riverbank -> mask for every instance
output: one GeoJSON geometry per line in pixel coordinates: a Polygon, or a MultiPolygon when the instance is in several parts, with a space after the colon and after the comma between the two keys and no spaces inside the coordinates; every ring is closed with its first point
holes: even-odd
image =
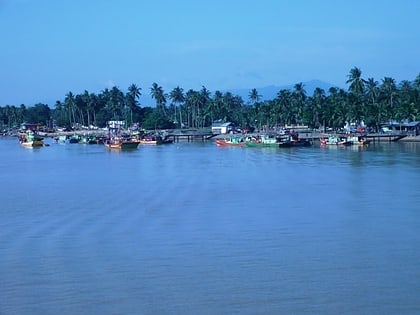
{"type": "MultiPolygon", "coordinates": [[[[312,141],[316,140],[317,142],[321,138],[330,136],[334,134],[323,133],[314,131],[315,132],[305,132],[299,133],[299,138],[312,141]]],[[[396,136],[383,134],[368,134],[366,138],[379,142],[388,142],[392,140],[396,136]]],[[[213,139],[227,139],[233,136],[239,136],[237,137],[248,136],[257,136],[263,133],[253,133],[251,134],[222,134],[214,136],[213,139]]],[[[417,136],[409,135],[396,141],[400,142],[420,142],[420,135],[417,136]]],[[[340,136],[340,134],[337,135],[340,136]]]]}
{"type": "MultiPolygon", "coordinates": [[[[61,136],[66,136],[77,135],[82,136],[86,135],[101,136],[107,136],[109,131],[101,129],[95,130],[86,130],[64,131],[58,131],[50,133],[43,132],[39,132],[39,136],[46,137],[55,138],[61,136]]],[[[323,137],[329,136],[332,134],[317,132],[319,131],[312,131],[310,132],[306,131],[304,132],[299,132],[299,138],[303,139],[312,140],[318,140],[323,137]]],[[[243,134],[237,133],[239,134],[219,134],[210,138],[213,139],[224,139],[229,138],[233,136],[255,136],[263,134],[261,133],[255,133],[243,134]]],[[[394,135],[380,134],[368,134],[367,137],[381,142],[390,140],[394,135]]],[[[420,135],[415,136],[409,135],[403,138],[399,139],[398,138],[398,142],[420,142],[420,135]]],[[[194,133],[201,134],[201,131],[195,130],[188,130],[188,135],[194,135],[194,133]]],[[[166,130],[165,133],[169,135],[177,134],[176,130],[166,130]]],[[[182,134],[187,132],[187,130],[178,130],[182,134]]],[[[16,134],[7,134],[10,136],[17,136],[17,131],[16,134]]]]}

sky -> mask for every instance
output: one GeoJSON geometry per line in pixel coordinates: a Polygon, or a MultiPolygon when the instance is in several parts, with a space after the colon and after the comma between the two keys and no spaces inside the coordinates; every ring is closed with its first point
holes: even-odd
{"type": "Polygon", "coordinates": [[[403,80],[413,81],[420,72],[420,1],[416,0],[345,0],[303,0],[299,1],[273,0],[218,0],[206,1],[194,0],[161,1],[125,0],[0,0],[0,106],[43,103],[53,107],[56,100],[63,101],[67,93],[80,94],[86,91],[96,93],[115,86],[125,92],[133,82],[142,89],[143,97],[150,94],[150,88],[155,81],[167,94],[178,85],[186,91],[190,89],[199,90],[204,86],[210,91],[246,88],[251,90],[271,85],[280,86],[313,80],[320,80],[345,89],[349,70],[356,66],[361,69],[363,78],[373,78],[380,82],[385,77],[394,78],[398,84],[403,80]]]}

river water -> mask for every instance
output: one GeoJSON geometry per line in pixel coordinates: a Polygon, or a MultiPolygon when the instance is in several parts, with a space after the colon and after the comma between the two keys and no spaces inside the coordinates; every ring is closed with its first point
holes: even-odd
{"type": "Polygon", "coordinates": [[[131,152],[113,152],[100,145],[54,144],[38,149],[21,148],[15,138],[2,138],[0,145],[0,315],[37,314],[420,314],[420,144],[410,143],[373,144],[366,148],[321,148],[317,146],[295,149],[219,148],[212,142],[183,142],[160,146],[142,146],[131,152]]]}

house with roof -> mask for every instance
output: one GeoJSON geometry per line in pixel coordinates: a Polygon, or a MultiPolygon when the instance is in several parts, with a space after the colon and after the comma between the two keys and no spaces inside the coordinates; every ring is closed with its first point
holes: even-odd
{"type": "Polygon", "coordinates": [[[228,122],[214,121],[211,128],[213,134],[225,134],[229,133],[234,130],[234,124],[230,122],[228,122]]]}
{"type": "Polygon", "coordinates": [[[382,131],[387,132],[396,132],[405,133],[409,135],[415,136],[420,135],[420,121],[412,121],[404,120],[399,122],[397,121],[391,121],[387,123],[381,123],[382,131]]]}

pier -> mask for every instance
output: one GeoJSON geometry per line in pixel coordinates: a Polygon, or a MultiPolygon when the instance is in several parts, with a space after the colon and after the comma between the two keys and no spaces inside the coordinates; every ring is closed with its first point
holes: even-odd
{"type": "Polygon", "coordinates": [[[406,133],[376,133],[374,134],[367,134],[365,137],[373,142],[395,142],[404,138],[408,136],[407,135],[406,133]]]}
{"type": "MultiPolygon", "coordinates": [[[[373,133],[363,134],[364,137],[372,142],[394,142],[398,141],[407,137],[407,133],[400,133],[396,132],[398,133],[373,133]]],[[[299,132],[299,137],[303,139],[314,140],[318,141],[321,138],[331,136],[345,136],[345,134],[339,133],[331,133],[309,132],[299,132]]]]}
{"type": "Polygon", "coordinates": [[[165,139],[170,140],[174,142],[187,141],[185,142],[201,141],[203,142],[212,138],[216,135],[211,132],[195,131],[183,131],[185,132],[180,131],[182,132],[171,133],[165,136],[165,139]]]}

